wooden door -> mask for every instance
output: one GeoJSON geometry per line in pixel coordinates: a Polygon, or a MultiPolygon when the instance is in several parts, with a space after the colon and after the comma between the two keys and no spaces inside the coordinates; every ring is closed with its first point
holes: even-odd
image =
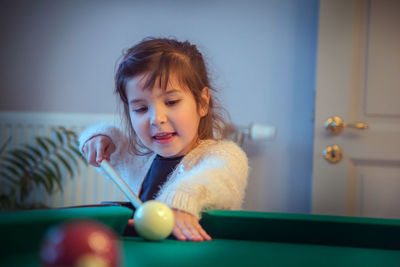
{"type": "Polygon", "coordinates": [[[322,0],[320,4],[320,12],[317,69],[313,167],[312,212],[316,214],[324,214],[375,217],[400,218],[400,0],[322,0]],[[370,128],[362,130],[347,128],[339,135],[331,135],[323,125],[330,116],[340,116],[346,123],[359,122],[367,123],[370,128]],[[330,145],[338,145],[342,151],[343,157],[339,163],[333,164],[324,159],[323,150],[330,145]]]}

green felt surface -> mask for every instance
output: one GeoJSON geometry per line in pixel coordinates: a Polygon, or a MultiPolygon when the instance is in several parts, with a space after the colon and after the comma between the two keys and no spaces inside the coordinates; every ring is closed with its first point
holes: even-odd
{"type": "Polygon", "coordinates": [[[44,235],[49,228],[69,220],[86,219],[90,219],[99,221],[111,228],[119,234],[122,234],[127,222],[132,216],[132,210],[122,207],[102,207],[93,207],[73,208],[59,209],[37,210],[33,210],[5,213],[0,214],[0,235],[1,239],[0,248],[0,255],[6,255],[28,251],[34,251],[38,250],[44,235]]]}
{"type": "MultiPolygon", "coordinates": [[[[214,239],[209,242],[185,242],[169,239],[158,242],[149,242],[137,237],[121,237],[122,256],[125,266],[400,266],[400,220],[332,216],[312,215],[213,210],[204,212],[201,222],[204,228],[214,239]]],[[[129,208],[113,206],[115,207],[97,207],[47,210],[0,214],[0,234],[2,241],[0,249],[0,266],[39,266],[38,252],[41,239],[50,226],[73,219],[89,218],[98,220],[106,224],[121,234],[127,221],[133,213],[129,208]]]]}
{"type": "Polygon", "coordinates": [[[344,246],[391,249],[400,249],[400,220],[396,219],[387,219],[356,217],[319,215],[299,214],[273,213],[242,211],[212,210],[204,212],[201,223],[208,233],[213,237],[222,238],[247,240],[298,243],[344,246]]]}
{"type": "Polygon", "coordinates": [[[153,243],[147,242],[137,238],[125,238],[123,244],[125,265],[128,266],[399,266],[400,262],[400,251],[394,250],[388,250],[342,247],[285,243],[221,239],[215,239],[209,242],[182,242],[174,240],[164,240],[163,242],[153,243]]]}
{"type": "MultiPolygon", "coordinates": [[[[360,266],[400,266],[400,250],[389,250],[343,247],[303,244],[280,243],[239,240],[217,239],[207,242],[183,242],[169,239],[159,242],[153,242],[145,241],[140,238],[124,237],[122,243],[123,266],[186,266],[282,266],[360,266]]],[[[1,266],[39,266],[38,255],[34,253],[26,253],[23,257],[15,255],[4,260],[1,266]]]]}

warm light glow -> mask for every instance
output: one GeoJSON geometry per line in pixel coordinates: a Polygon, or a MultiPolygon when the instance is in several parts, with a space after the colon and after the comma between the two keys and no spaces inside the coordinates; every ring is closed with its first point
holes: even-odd
{"type": "Polygon", "coordinates": [[[74,266],[79,267],[110,267],[110,264],[106,259],[102,258],[99,256],[91,254],[86,254],[79,258],[79,259],[74,266]]]}
{"type": "Polygon", "coordinates": [[[108,251],[110,249],[111,245],[109,241],[105,235],[103,233],[99,232],[94,232],[90,234],[88,238],[88,243],[91,248],[98,253],[104,253],[108,251]]]}

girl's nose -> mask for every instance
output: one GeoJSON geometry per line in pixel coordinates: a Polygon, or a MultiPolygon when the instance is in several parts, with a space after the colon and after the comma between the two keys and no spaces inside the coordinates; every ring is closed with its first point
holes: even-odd
{"type": "Polygon", "coordinates": [[[160,126],[158,125],[165,124],[167,121],[167,117],[164,111],[160,108],[156,108],[152,110],[154,111],[152,112],[150,121],[151,125],[156,126],[160,126]]]}

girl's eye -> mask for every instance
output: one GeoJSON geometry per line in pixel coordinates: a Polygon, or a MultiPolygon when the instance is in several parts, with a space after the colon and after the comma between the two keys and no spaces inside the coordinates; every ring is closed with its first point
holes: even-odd
{"type": "Polygon", "coordinates": [[[135,108],[133,111],[136,113],[143,113],[147,111],[147,107],[138,107],[140,108],[135,108]]]}
{"type": "Polygon", "coordinates": [[[175,105],[181,101],[179,100],[170,100],[166,102],[167,107],[168,106],[172,106],[175,105]]]}

